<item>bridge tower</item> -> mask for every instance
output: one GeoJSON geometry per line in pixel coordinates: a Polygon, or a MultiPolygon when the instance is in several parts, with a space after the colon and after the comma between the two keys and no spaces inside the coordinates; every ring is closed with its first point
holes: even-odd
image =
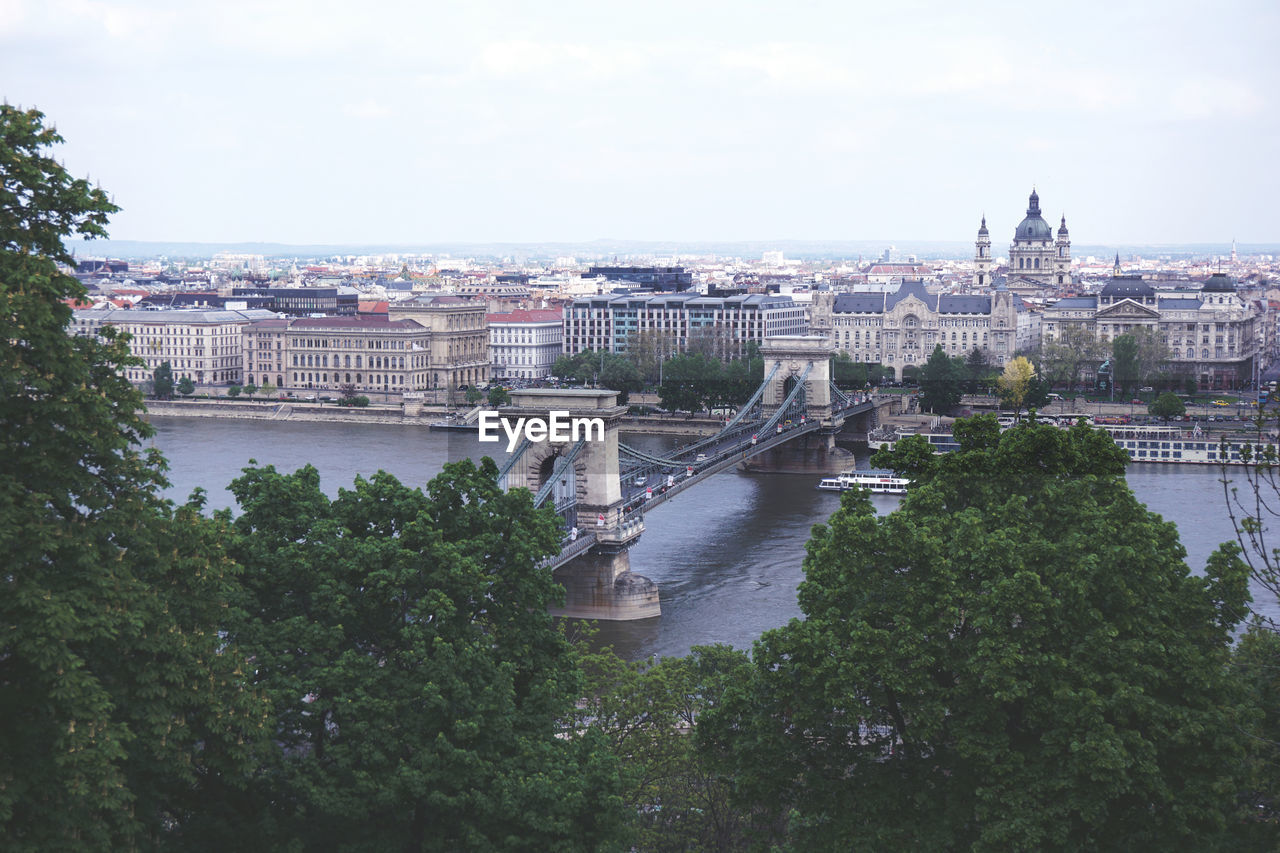
{"type": "Polygon", "coordinates": [[[783,404],[797,382],[804,381],[805,418],[819,420],[823,429],[752,457],[743,463],[744,470],[789,473],[834,473],[854,467],[852,453],[835,446],[835,436],[843,426],[843,418],[834,416],[832,408],[830,361],[835,351],[830,339],[823,335],[775,336],[765,339],[760,348],[766,376],[774,375],[762,398],[764,417],[769,418],[783,404]]]}
{"type": "Polygon", "coordinates": [[[643,520],[624,521],[618,446],[618,427],[628,408],[617,404],[617,392],[608,390],[572,389],[531,389],[511,391],[512,404],[499,408],[499,415],[513,427],[518,418],[550,419],[552,411],[568,419],[586,418],[603,420],[603,438],[594,430],[585,430],[587,438],[573,457],[574,440],[551,442],[551,435],[532,441],[506,477],[508,488],[525,487],[537,494],[551,477],[560,480],[551,487],[558,505],[574,504],[574,522],[584,536],[595,536],[591,548],[554,570],[555,579],[567,589],[564,607],[553,611],[558,616],[620,621],[641,619],[661,615],[657,586],[647,578],[631,574],[628,550],[644,531],[643,520]]]}

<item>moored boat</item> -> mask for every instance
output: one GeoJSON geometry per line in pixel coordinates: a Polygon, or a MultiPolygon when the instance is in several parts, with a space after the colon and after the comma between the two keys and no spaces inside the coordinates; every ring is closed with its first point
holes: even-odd
{"type": "Polygon", "coordinates": [[[909,483],[908,479],[900,477],[893,471],[884,469],[846,471],[833,478],[823,478],[817,488],[827,490],[842,491],[860,488],[865,489],[874,494],[906,494],[909,483]]]}

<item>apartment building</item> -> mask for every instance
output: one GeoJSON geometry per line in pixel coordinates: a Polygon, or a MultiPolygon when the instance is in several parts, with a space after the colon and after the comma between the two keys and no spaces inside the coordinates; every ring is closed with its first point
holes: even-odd
{"type": "Polygon", "coordinates": [[[487,315],[490,338],[489,349],[492,361],[492,375],[494,379],[540,379],[551,375],[552,366],[562,353],[564,326],[562,312],[558,310],[517,310],[507,313],[492,313],[487,315]]]}

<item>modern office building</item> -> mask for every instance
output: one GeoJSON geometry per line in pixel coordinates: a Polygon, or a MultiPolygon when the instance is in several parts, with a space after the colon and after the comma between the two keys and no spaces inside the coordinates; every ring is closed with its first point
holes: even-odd
{"type": "Polygon", "coordinates": [[[679,266],[669,267],[604,266],[591,266],[586,276],[590,278],[602,277],[608,281],[632,282],[646,290],[674,292],[682,292],[689,289],[693,284],[692,273],[679,266]]]}
{"type": "Polygon", "coordinates": [[[358,312],[359,292],[353,288],[342,286],[338,287],[237,287],[232,290],[233,298],[265,298],[271,300],[262,307],[290,316],[308,316],[317,314],[345,316],[355,316],[358,312]]]}
{"type": "Polygon", "coordinates": [[[802,335],[808,332],[808,313],[805,306],[788,296],[753,294],[718,297],[699,296],[694,294],[649,294],[619,296],[607,295],[576,299],[564,309],[564,352],[570,354],[599,349],[624,354],[643,334],[661,337],[669,352],[687,352],[691,342],[706,341],[707,350],[720,356],[737,357],[742,355],[748,342],[760,343],[767,337],[779,335],[802,335]]]}
{"type": "Polygon", "coordinates": [[[243,380],[242,331],[251,323],[277,317],[275,313],[259,309],[235,310],[127,310],[112,308],[74,309],[70,331],[75,334],[96,335],[105,324],[131,334],[130,352],[143,361],[143,365],[127,368],[125,375],[128,380],[137,384],[153,379],[156,368],[168,361],[175,380],[188,376],[196,385],[221,385],[240,384],[243,380]]]}
{"type": "Polygon", "coordinates": [[[540,379],[551,375],[552,366],[562,353],[564,323],[561,310],[517,310],[507,313],[492,313],[487,315],[490,338],[489,349],[492,361],[492,376],[495,380],[508,379],[540,379]]]}

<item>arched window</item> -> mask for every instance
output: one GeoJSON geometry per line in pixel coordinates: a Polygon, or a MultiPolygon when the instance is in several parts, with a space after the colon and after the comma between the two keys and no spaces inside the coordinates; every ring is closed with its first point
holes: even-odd
{"type": "Polygon", "coordinates": [[[1034,259],[1034,268],[1039,270],[1040,266],[1040,257],[1039,259],[1038,257],[1034,259]]]}

